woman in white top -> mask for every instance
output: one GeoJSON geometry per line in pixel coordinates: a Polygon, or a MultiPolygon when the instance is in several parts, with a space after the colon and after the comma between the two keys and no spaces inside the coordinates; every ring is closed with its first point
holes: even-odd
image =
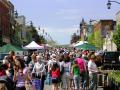
{"type": "Polygon", "coordinates": [[[70,81],[71,73],[70,75],[71,71],[71,64],[69,56],[66,56],[64,60],[64,62],[63,66],[64,70],[62,78],[63,84],[63,90],[70,90],[70,81]]]}
{"type": "Polygon", "coordinates": [[[96,56],[95,55],[91,55],[91,57],[88,63],[88,67],[89,75],[90,80],[89,78],[90,82],[90,90],[97,90],[97,75],[98,69],[96,64],[95,63],[96,56]]]}
{"type": "Polygon", "coordinates": [[[41,79],[41,89],[39,90],[44,90],[44,84],[46,72],[45,65],[42,61],[41,59],[42,59],[40,55],[39,55],[37,56],[36,57],[37,61],[34,66],[33,69],[32,73],[35,73],[37,78],[41,79]]]}
{"type": "Polygon", "coordinates": [[[57,63],[58,63],[57,59],[55,58],[57,58],[56,54],[52,54],[50,58],[50,59],[47,64],[48,66],[48,73],[51,73],[51,70],[54,62],[57,63]]]}

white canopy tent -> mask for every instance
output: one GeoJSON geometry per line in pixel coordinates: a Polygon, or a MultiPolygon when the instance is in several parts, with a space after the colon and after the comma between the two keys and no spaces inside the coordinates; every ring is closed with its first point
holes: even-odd
{"type": "Polygon", "coordinates": [[[68,46],[70,47],[75,47],[75,44],[77,43],[73,43],[68,46]]]}
{"type": "Polygon", "coordinates": [[[77,42],[74,46],[75,47],[81,45],[85,43],[89,43],[86,41],[81,41],[77,42]]]}
{"type": "Polygon", "coordinates": [[[35,41],[32,41],[32,42],[24,47],[22,48],[25,49],[44,49],[44,46],[42,46],[38,45],[35,41]]]}
{"type": "Polygon", "coordinates": [[[51,45],[47,44],[44,45],[47,47],[53,47],[51,45]]]}

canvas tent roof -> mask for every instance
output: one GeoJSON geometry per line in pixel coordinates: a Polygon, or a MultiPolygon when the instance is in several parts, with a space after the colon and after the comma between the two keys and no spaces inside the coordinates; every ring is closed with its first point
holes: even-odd
{"type": "Polygon", "coordinates": [[[86,43],[83,44],[76,47],[77,49],[86,50],[96,50],[97,48],[93,45],[86,43]]]}
{"type": "Polygon", "coordinates": [[[85,43],[89,43],[86,41],[80,41],[73,46],[76,47],[85,43]]]}
{"type": "Polygon", "coordinates": [[[22,48],[25,49],[44,49],[44,46],[42,46],[38,45],[35,41],[33,41],[24,47],[22,48]]]}
{"type": "Polygon", "coordinates": [[[0,52],[3,53],[7,53],[12,50],[15,51],[22,51],[24,50],[20,47],[10,44],[7,44],[5,45],[0,48],[0,52]]]}

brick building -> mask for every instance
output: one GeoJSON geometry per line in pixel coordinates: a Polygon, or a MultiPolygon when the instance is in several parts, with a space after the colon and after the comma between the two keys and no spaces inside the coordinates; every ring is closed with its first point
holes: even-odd
{"type": "Polygon", "coordinates": [[[100,20],[99,22],[94,25],[94,32],[97,30],[101,30],[101,34],[104,39],[106,37],[106,33],[107,34],[111,31],[115,30],[114,27],[115,29],[116,22],[112,20],[100,20]]]}
{"type": "Polygon", "coordinates": [[[11,12],[14,12],[14,7],[11,2],[10,4],[10,1],[6,0],[5,0],[0,0],[0,43],[1,45],[0,46],[4,45],[6,43],[10,43],[11,41],[11,27],[12,29],[11,24],[11,12]]]}
{"type": "Polygon", "coordinates": [[[94,25],[94,32],[96,32],[98,30],[102,31],[101,32],[102,37],[104,40],[104,44],[103,42],[102,49],[104,50],[111,51],[115,51],[116,50],[116,46],[112,40],[113,34],[115,30],[116,22],[113,20],[100,20],[99,22],[94,25]]]}

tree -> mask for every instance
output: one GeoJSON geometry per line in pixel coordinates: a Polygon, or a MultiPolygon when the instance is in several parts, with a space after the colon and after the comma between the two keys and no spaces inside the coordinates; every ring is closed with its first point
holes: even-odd
{"type": "Polygon", "coordinates": [[[77,43],[75,42],[79,41],[80,37],[77,35],[75,34],[77,33],[73,33],[72,37],[71,38],[71,44],[73,43],[77,43]]]}
{"type": "Polygon", "coordinates": [[[95,44],[94,33],[91,33],[88,37],[88,41],[87,39],[88,43],[89,43],[93,45],[95,44]]]}
{"type": "Polygon", "coordinates": [[[26,36],[26,40],[27,40],[26,44],[30,43],[32,40],[32,34],[28,31],[27,30],[26,36]]]}
{"type": "Polygon", "coordinates": [[[46,42],[45,38],[41,35],[38,35],[38,33],[34,26],[31,26],[33,27],[29,27],[31,28],[29,32],[29,38],[31,41],[34,40],[35,42],[41,44],[45,44],[46,42]],[[32,40],[31,40],[31,39],[32,39],[32,40]]]}
{"type": "Polygon", "coordinates": [[[23,45],[22,44],[21,33],[21,25],[17,25],[15,29],[15,31],[12,37],[12,44],[19,46],[23,45]]]}
{"type": "Polygon", "coordinates": [[[45,44],[47,42],[44,37],[45,36],[40,35],[38,39],[40,39],[37,41],[41,44],[45,44]]]}
{"type": "Polygon", "coordinates": [[[119,26],[118,24],[117,29],[113,36],[113,40],[116,45],[117,45],[117,49],[120,50],[120,24],[119,26]]]}
{"type": "Polygon", "coordinates": [[[103,47],[103,42],[104,42],[102,37],[101,30],[96,30],[94,33],[94,39],[95,41],[94,42],[96,47],[100,49],[103,47]]]}

